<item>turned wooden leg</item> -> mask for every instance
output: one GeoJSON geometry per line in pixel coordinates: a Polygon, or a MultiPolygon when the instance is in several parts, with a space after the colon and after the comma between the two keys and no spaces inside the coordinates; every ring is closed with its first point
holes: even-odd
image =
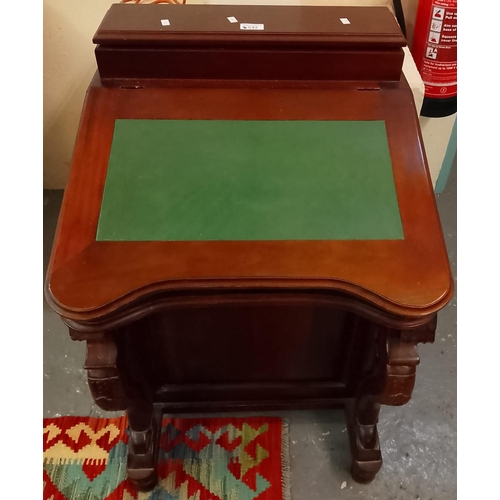
{"type": "Polygon", "coordinates": [[[352,459],[351,468],[351,475],[356,482],[363,483],[368,483],[372,481],[382,466],[382,459],[377,428],[378,419],[381,406],[379,396],[383,386],[384,366],[384,361],[380,353],[380,348],[383,343],[383,331],[373,327],[367,334],[369,339],[369,345],[366,349],[364,363],[364,374],[360,379],[357,391],[357,396],[346,405],[347,421],[352,459]]]}
{"type": "Polygon", "coordinates": [[[364,347],[363,370],[364,375],[360,377],[356,397],[346,403],[346,410],[352,459],[351,472],[353,479],[360,483],[370,483],[382,467],[382,458],[377,428],[379,413],[382,404],[393,405],[402,405],[410,400],[415,381],[416,367],[419,363],[417,342],[433,342],[436,325],[436,315],[424,325],[407,330],[396,330],[374,326],[367,329],[363,336],[364,347]]]}
{"type": "Polygon", "coordinates": [[[157,471],[158,447],[159,433],[161,425],[161,412],[155,411],[153,405],[136,402],[130,406],[127,412],[129,427],[129,438],[127,462],[127,473],[130,480],[140,492],[145,492],[152,490],[156,485],[158,480],[157,471]]]}
{"type": "Polygon", "coordinates": [[[363,397],[347,404],[347,415],[349,436],[352,460],[351,465],[351,474],[354,480],[359,483],[367,483],[371,482],[382,467],[382,459],[377,428],[378,416],[380,409],[380,404],[375,398],[367,397],[363,397]]]}
{"type": "Polygon", "coordinates": [[[118,358],[118,364],[124,383],[124,388],[127,411],[129,436],[127,463],[127,473],[129,479],[139,491],[144,492],[152,490],[158,482],[157,465],[159,442],[159,436],[162,415],[160,411],[155,411],[151,394],[151,388],[148,383],[145,368],[148,361],[132,342],[134,332],[124,332],[119,341],[119,348],[122,356],[118,358]]]}
{"type": "Polygon", "coordinates": [[[129,424],[129,440],[127,462],[127,472],[129,478],[139,491],[149,491],[153,489],[158,480],[156,471],[160,429],[162,416],[161,412],[155,412],[148,383],[144,374],[145,361],[141,359],[141,354],[135,346],[130,344],[130,337],[127,331],[121,331],[116,334],[112,332],[81,332],[70,327],[70,334],[73,340],[87,340],[87,352],[84,366],[87,370],[89,387],[94,400],[99,407],[108,411],[126,410],[129,424]]]}

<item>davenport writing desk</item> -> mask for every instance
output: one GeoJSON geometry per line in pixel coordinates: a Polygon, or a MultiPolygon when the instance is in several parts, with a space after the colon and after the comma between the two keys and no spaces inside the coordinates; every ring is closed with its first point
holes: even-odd
{"type": "Polygon", "coordinates": [[[376,424],[381,404],[400,405],[410,400],[418,364],[417,343],[434,341],[437,313],[452,297],[453,284],[411,92],[401,70],[405,41],[391,13],[383,8],[136,5],[112,5],[94,37],[98,70],[87,92],[46,283],[46,298],[69,328],[72,339],[87,341],[86,368],[93,399],[104,410],[127,410],[130,428],[128,475],[141,491],[155,486],[159,420],[164,412],[345,407],[352,453],[352,476],[359,482],[372,481],[382,464],[376,424]]]}

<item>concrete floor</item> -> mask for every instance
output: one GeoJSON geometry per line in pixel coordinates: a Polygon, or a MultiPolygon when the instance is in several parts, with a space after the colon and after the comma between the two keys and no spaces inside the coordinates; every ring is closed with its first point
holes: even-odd
{"type": "MultiPolygon", "coordinates": [[[[404,407],[383,407],[380,418],[379,431],[384,463],[383,468],[371,484],[361,486],[352,481],[349,472],[349,450],[343,411],[305,411],[273,413],[290,421],[291,488],[293,500],[366,499],[450,500],[457,498],[456,392],[457,316],[456,294],[451,303],[440,313],[435,343],[418,347],[421,359],[412,400],[404,407]],[[340,488],[345,480],[348,486],[340,488]]],[[[71,341],[64,325],[44,301],[44,417],[67,415],[113,416],[112,412],[104,412],[94,405],[87,386],[83,364],[85,353],[85,344],[71,341]]],[[[440,214],[453,273],[456,280],[456,167],[454,167],[445,190],[437,199],[440,214]]],[[[62,197],[62,191],[44,191],[44,274],[47,265],[62,197]]]]}

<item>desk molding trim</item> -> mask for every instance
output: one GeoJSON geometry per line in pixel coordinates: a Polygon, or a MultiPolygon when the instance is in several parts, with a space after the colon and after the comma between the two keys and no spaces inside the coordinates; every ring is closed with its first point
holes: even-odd
{"type": "Polygon", "coordinates": [[[420,338],[419,333],[409,333],[427,324],[434,313],[413,317],[394,316],[372,305],[357,298],[323,293],[316,291],[310,293],[304,292],[287,293],[273,292],[264,293],[260,290],[255,292],[241,292],[237,295],[233,293],[223,294],[174,296],[170,295],[148,300],[144,303],[129,307],[120,309],[100,318],[93,320],[81,320],[62,316],[62,320],[71,329],[73,340],[81,340],[86,339],[88,334],[93,334],[108,330],[114,330],[133,322],[162,311],[183,308],[194,308],[202,306],[238,306],[251,304],[296,305],[310,304],[334,307],[339,307],[390,328],[399,329],[405,329],[404,339],[409,341],[413,338],[420,338]]]}

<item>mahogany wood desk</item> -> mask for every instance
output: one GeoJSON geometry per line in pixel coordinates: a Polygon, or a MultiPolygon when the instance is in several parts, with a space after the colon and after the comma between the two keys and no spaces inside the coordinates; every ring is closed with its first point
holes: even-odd
{"type": "Polygon", "coordinates": [[[155,486],[159,420],[162,412],[345,407],[347,416],[354,480],[372,481],[382,464],[376,425],[381,404],[400,405],[410,400],[418,364],[417,343],[434,341],[437,313],[452,297],[453,284],[411,92],[401,71],[405,40],[389,10],[380,8],[136,5],[112,5],[95,36],[98,69],[86,97],[46,283],[46,298],[68,326],[72,339],[87,341],[86,368],[93,399],[104,410],[127,410],[130,428],[128,474],[142,491],[155,486]]]}

